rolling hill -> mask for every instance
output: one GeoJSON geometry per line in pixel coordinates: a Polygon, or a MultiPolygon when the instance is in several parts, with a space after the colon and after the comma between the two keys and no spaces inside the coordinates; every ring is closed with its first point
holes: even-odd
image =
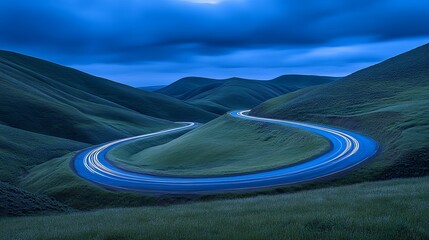
{"type": "Polygon", "coordinates": [[[6,181],[12,183],[29,167],[74,150],[81,149],[91,144],[95,144],[111,140],[165,128],[177,125],[171,121],[191,120],[205,122],[217,116],[176,99],[159,94],[147,92],[84,73],[76,70],[39,59],[7,51],[0,51],[0,181],[6,181]]]}
{"type": "Polygon", "coordinates": [[[156,174],[167,174],[188,176],[219,175],[245,173],[277,168],[303,161],[326,152],[330,149],[329,142],[321,136],[305,131],[289,127],[238,119],[228,115],[224,115],[182,136],[171,138],[170,136],[160,137],[158,141],[150,140],[142,140],[115,147],[108,155],[109,159],[116,164],[134,171],[156,174]],[[155,141],[157,145],[152,145],[155,141]]]}
{"type": "Polygon", "coordinates": [[[332,77],[297,75],[285,75],[268,81],[254,80],[238,78],[231,78],[222,80],[218,80],[206,78],[193,77],[183,78],[161,89],[157,90],[157,92],[183,100],[217,114],[222,114],[230,110],[237,109],[247,109],[255,106],[271,98],[306,87],[327,83],[337,79],[332,77]]]}
{"type": "Polygon", "coordinates": [[[337,81],[324,85],[302,90],[272,99],[258,106],[251,111],[252,115],[325,123],[355,130],[373,137],[381,144],[381,153],[368,165],[354,174],[356,179],[385,178],[419,176],[429,174],[429,43],[410,51],[375,65],[359,71],[337,81]]]}
{"type": "MultiPolygon", "coordinates": [[[[216,116],[200,109],[172,98],[165,97],[164,95],[139,90],[135,88],[115,82],[93,76],[76,70],[39,59],[15,53],[4,51],[0,51],[0,55],[3,78],[8,79],[15,79],[15,81],[10,80],[5,85],[11,85],[12,83],[31,86],[38,85],[38,90],[44,93],[50,90],[55,89],[61,93],[75,96],[84,99],[93,101],[98,104],[107,102],[114,105],[129,109],[148,116],[174,121],[179,121],[188,120],[205,122],[212,119],[216,116]]],[[[44,96],[53,96],[48,94],[44,96]]]]}

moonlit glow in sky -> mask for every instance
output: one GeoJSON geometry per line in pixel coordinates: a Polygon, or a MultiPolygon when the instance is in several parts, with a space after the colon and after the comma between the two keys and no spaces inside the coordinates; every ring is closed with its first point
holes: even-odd
{"type": "Polygon", "coordinates": [[[312,74],[342,76],[429,42],[429,5],[426,0],[368,0],[352,1],[336,0],[324,1],[302,0],[173,0],[142,1],[130,0],[48,0],[40,1],[18,0],[0,0],[0,48],[42,58],[79,69],[103,77],[134,86],[163,85],[189,75],[219,78],[225,78],[234,76],[261,79],[269,79],[284,74],[312,74]]]}
{"type": "Polygon", "coordinates": [[[217,4],[222,2],[222,0],[182,0],[182,1],[194,3],[201,4],[217,4]]]}

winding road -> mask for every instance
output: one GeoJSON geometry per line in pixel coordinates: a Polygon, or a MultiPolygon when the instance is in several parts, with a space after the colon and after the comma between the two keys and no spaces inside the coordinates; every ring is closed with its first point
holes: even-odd
{"type": "Polygon", "coordinates": [[[105,144],[91,147],[82,151],[76,155],[72,164],[75,171],[80,177],[109,189],[132,191],[136,192],[182,194],[196,194],[232,191],[238,191],[292,185],[316,180],[338,174],[351,169],[373,156],[377,152],[378,146],[373,139],[353,132],[320,125],[250,116],[246,115],[248,111],[234,111],[229,113],[231,116],[252,121],[265,122],[293,127],[313,132],[322,136],[329,140],[332,148],[326,153],[311,160],[295,165],[278,169],[232,176],[200,177],[183,177],[161,176],[132,172],[119,168],[106,160],[106,155],[113,147],[132,141],[176,132],[189,130],[196,127],[195,123],[183,123],[181,127],[119,140],[105,144]]]}

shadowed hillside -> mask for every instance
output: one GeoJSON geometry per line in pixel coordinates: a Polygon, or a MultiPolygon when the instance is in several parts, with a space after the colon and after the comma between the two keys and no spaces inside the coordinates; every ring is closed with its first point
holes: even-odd
{"type": "Polygon", "coordinates": [[[192,77],[184,78],[172,84],[157,91],[158,92],[183,100],[205,109],[214,113],[221,114],[234,109],[247,109],[255,106],[271,98],[306,87],[327,83],[337,79],[331,77],[296,75],[284,75],[269,81],[265,81],[236,78],[231,78],[223,80],[219,80],[204,78],[192,77]]]}
{"type": "Polygon", "coordinates": [[[8,184],[0,182],[0,216],[17,216],[43,213],[41,212],[48,213],[69,212],[73,209],[47,196],[40,194],[31,193],[27,191],[20,189],[8,184]]]}
{"type": "Polygon", "coordinates": [[[364,133],[375,138],[381,145],[381,153],[367,166],[354,175],[360,176],[365,175],[369,177],[384,178],[429,175],[429,72],[429,44],[420,47],[350,75],[333,83],[306,89],[272,99],[251,110],[252,115],[317,122],[344,127],[364,133]]]}
{"type": "MultiPolygon", "coordinates": [[[[15,53],[4,51],[0,51],[0,60],[2,72],[2,77],[9,82],[7,85],[11,85],[11,83],[24,85],[32,87],[48,96],[52,96],[49,91],[55,90],[61,94],[67,94],[100,104],[107,101],[112,105],[119,105],[126,108],[148,116],[174,121],[191,120],[204,122],[214,118],[216,116],[200,109],[172,98],[169,98],[159,94],[143,91],[115,82],[93,76],[79,71],[42,60],[15,53]]],[[[65,99],[65,97],[59,99],[65,99]]]]}

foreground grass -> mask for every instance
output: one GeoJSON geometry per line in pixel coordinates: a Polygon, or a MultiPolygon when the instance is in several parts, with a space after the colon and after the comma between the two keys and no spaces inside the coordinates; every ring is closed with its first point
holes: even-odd
{"type": "Polygon", "coordinates": [[[204,202],[164,207],[151,207],[101,210],[90,212],[48,216],[11,218],[0,219],[0,239],[143,239],[262,239],[381,239],[429,239],[429,177],[358,184],[354,185],[272,196],[262,196],[244,199],[204,202]]]}
{"type": "Polygon", "coordinates": [[[329,142],[321,136],[308,132],[289,127],[273,124],[256,122],[234,118],[229,115],[225,115],[201,127],[173,140],[169,136],[154,140],[161,145],[155,146],[151,145],[152,139],[135,142],[118,147],[110,152],[108,157],[119,165],[137,170],[153,173],[161,173],[183,175],[210,175],[231,174],[265,170],[283,166],[306,160],[323,153],[329,149],[329,142]],[[164,144],[165,140],[171,140],[164,144]]]}
{"type": "Polygon", "coordinates": [[[65,205],[45,195],[37,194],[26,191],[18,188],[6,183],[0,182],[0,216],[20,216],[33,214],[67,212],[72,211],[72,209],[65,205]]]}

